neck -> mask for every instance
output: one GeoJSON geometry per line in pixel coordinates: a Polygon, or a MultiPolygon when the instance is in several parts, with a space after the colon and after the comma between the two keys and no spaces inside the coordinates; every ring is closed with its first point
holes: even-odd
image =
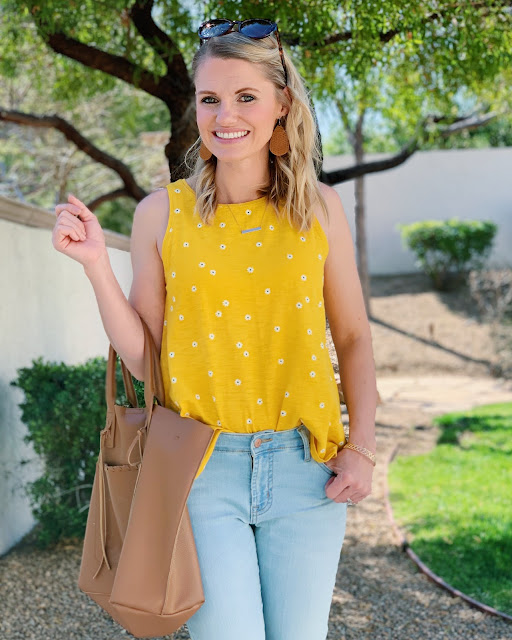
{"type": "Polygon", "coordinates": [[[218,160],[216,168],[215,180],[217,192],[218,202],[222,204],[232,204],[246,202],[259,198],[258,189],[268,185],[270,174],[268,164],[268,150],[265,150],[264,158],[257,158],[253,157],[244,159],[240,161],[229,162],[218,160]]]}

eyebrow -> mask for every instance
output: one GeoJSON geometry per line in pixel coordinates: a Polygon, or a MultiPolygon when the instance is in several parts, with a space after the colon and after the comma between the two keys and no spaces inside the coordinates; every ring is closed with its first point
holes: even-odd
{"type": "MultiPolygon", "coordinates": [[[[245,87],[236,91],[237,94],[246,91],[260,92],[258,89],[249,87],[245,87]]],[[[213,91],[202,90],[202,91],[197,92],[197,95],[205,94],[209,94],[218,95],[213,91]]]]}

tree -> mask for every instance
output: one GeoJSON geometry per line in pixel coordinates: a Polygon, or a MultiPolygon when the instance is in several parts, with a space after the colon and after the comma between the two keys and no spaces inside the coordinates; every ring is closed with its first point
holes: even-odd
{"type": "MultiPolygon", "coordinates": [[[[388,168],[405,161],[430,133],[430,127],[447,124],[457,126],[466,115],[456,101],[459,90],[465,87],[476,96],[480,85],[487,84],[510,66],[512,55],[510,1],[426,0],[335,1],[331,0],[223,0],[223,14],[235,18],[268,14],[278,21],[283,40],[316,97],[335,99],[341,77],[348,77],[358,99],[357,121],[361,137],[356,164],[347,170],[321,173],[324,181],[334,184],[388,168]],[[379,106],[384,89],[386,110],[401,112],[400,132],[410,134],[401,151],[385,161],[370,164],[362,161],[365,113],[379,106]]],[[[107,4],[86,0],[3,0],[0,52],[2,74],[14,75],[19,64],[17,52],[21,42],[32,42],[39,51],[41,41],[55,54],[56,85],[70,105],[114,86],[115,81],[127,83],[162,102],[168,112],[171,134],[164,148],[172,180],[182,176],[184,154],[197,138],[193,89],[189,71],[191,59],[197,45],[196,27],[200,20],[218,13],[218,3],[169,0],[110,0],[107,4]],[[36,34],[25,26],[33,23],[36,34]]],[[[140,200],[141,190],[119,163],[110,163],[121,179],[122,187],[98,194],[90,206],[126,195],[140,200]]],[[[77,146],[103,162],[107,159],[85,137],[76,135],[67,122],[56,119],[52,122],[75,137],[77,146]]],[[[366,282],[364,237],[357,240],[361,277],[366,282]]],[[[0,108],[0,119],[21,122],[23,117],[0,108]]],[[[358,209],[357,233],[364,236],[364,209],[358,209]]],[[[33,75],[40,83],[44,81],[44,70],[35,67],[33,75]]],[[[492,102],[478,112],[490,110],[492,102]]]]}

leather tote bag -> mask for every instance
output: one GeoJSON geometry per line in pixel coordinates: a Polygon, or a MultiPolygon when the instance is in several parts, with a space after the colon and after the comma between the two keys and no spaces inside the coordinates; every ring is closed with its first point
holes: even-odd
{"type": "Polygon", "coordinates": [[[131,375],[121,360],[124,385],[131,408],[115,404],[116,392],[115,374],[117,354],[110,344],[106,378],[107,415],[105,428],[100,432],[100,445],[86,527],[78,583],[79,588],[103,608],[118,623],[136,637],[144,638],[170,634],[178,629],[198,610],[205,600],[194,538],[186,503],[194,479],[214,432],[210,426],[191,418],[185,418],[164,406],[164,393],[159,358],[154,342],[146,324],[142,321],[145,338],[144,354],[145,364],[144,386],[145,408],[138,407],[131,375]]]}

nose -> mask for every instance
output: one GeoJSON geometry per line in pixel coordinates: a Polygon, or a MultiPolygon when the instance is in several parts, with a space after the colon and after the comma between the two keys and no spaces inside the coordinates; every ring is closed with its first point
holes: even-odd
{"type": "Polygon", "coordinates": [[[232,123],[236,122],[236,115],[235,108],[232,104],[227,101],[222,101],[219,106],[217,113],[217,123],[221,126],[227,126],[232,123]]]}

